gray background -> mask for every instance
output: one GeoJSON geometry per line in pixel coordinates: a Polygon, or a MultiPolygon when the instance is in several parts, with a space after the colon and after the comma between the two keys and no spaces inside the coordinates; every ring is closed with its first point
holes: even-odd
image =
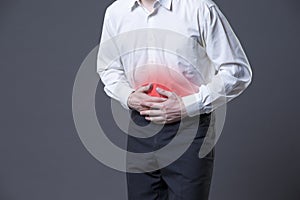
{"type": "MultiPolygon", "coordinates": [[[[81,143],[74,126],[71,107],[73,82],[77,71],[84,58],[98,44],[100,35],[105,7],[110,4],[111,0],[0,0],[0,52],[1,88],[0,193],[0,200],[83,200],[121,200],[125,199],[125,185],[124,174],[105,167],[91,156],[81,143]]],[[[253,82],[243,95],[229,103],[226,123],[221,137],[217,145],[215,168],[211,193],[211,200],[300,200],[300,164],[299,105],[299,35],[300,3],[295,0],[222,0],[218,0],[217,3],[230,22],[245,49],[253,69],[253,82]]],[[[108,107],[110,101],[104,94],[99,83],[96,99],[99,121],[110,128],[112,140],[121,145],[124,137],[112,124],[108,107]]]]}

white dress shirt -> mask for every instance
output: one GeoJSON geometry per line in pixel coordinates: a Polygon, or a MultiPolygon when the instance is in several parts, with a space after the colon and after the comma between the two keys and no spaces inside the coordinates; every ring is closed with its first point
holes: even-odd
{"type": "Polygon", "coordinates": [[[216,4],[211,0],[157,0],[153,7],[153,12],[148,11],[138,0],[117,0],[106,9],[97,61],[97,70],[104,85],[104,89],[107,95],[119,101],[123,107],[128,109],[127,100],[130,94],[143,83],[149,82],[143,80],[152,77],[151,73],[157,74],[155,81],[162,81],[163,85],[171,82],[179,84],[172,84],[174,91],[181,86],[177,91],[187,90],[181,96],[189,117],[204,113],[208,113],[242,93],[251,82],[252,74],[249,62],[239,41],[225,17],[216,4]],[[177,76],[170,76],[172,69],[177,76]],[[160,77],[168,77],[162,73],[168,74],[169,79],[160,77]],[[191,84],[189,91],[187,83],[191,84]],[[188,82],[180,81],[184,79],[188,82]]]}

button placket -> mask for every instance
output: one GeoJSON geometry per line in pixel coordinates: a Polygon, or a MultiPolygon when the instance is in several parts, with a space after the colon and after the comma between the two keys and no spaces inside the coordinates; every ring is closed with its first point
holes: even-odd
{"type": "Polygon", "coordinates": [[[153,15],[151,18],[151,14],[148,19],[147,29],[148,27],[147,36],[147,45],[148,49],[147,47],[148,61],[150,63],[154,63],[155,59],[155,50],[153,49],[155,46],[155,39],[153,31],[153,15]]]}

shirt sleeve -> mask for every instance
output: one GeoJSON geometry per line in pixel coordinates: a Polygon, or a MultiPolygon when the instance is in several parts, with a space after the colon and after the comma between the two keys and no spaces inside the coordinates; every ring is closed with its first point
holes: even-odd
{"type": "Polygon", "coordinates": [[[97,73],[99,74],[100,78],[104,85],[104,90],[107,95],[112,98],[120,102],[125,109],[129,109],[127,104],[127,100],[129,96],[134,90],[130,85],[126,78],[123,66],[121,60],[117,45],[116,46],[113,28],[114,27],[111,22],[108,9],[107,9],[105,13],[103,25],[101,38],[97,56],[97,73]]]}
{"type": "Polygon", "coordinates": [[[227,20],[216,4],[205,7],[202,17],[203,17],[202,32],[203,44],[206,50],[207,55],[214,65],[215,67],[215,74],[209,83],[200,86],[198,93],[191,95],[182,98],[188,114],[190,116],[194,116],[199,114],[212,112],[215,109],[228,102],[242,93],[247,88],[251,81],[252,75],[251,67],[243,49],[239,41],[227,20]]]}

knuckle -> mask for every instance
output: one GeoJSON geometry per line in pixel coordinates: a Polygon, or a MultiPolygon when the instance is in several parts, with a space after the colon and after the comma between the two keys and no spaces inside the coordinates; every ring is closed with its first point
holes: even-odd
{"type": "Polygon", "coordinates": [[[164,120],[167,120],[168,118],[168,114],[166,112],[164,115],[164,120]]]}

